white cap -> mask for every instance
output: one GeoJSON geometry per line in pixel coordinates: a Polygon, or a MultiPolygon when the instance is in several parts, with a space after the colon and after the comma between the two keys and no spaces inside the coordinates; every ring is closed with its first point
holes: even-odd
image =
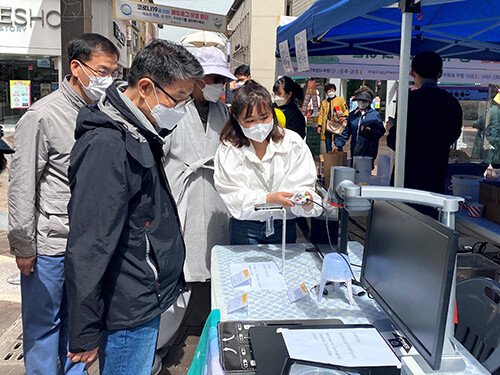
{"type": "Polygon", "coordinates": [[[226,57],[224,53],[219,49],[215,47],[201,47],[194,50],[193,54],[202,66],[204,70],[205,75],[211,74],[215,74],[223,76],[228,78],[231,80],[236,80],[236,77],[231,73],[229,69],[229,65],[226,61],[226,57]]]}

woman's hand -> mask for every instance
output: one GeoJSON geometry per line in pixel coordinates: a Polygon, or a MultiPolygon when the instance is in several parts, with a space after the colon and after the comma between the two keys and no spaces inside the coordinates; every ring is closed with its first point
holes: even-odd
{"type": "Polygon", "coordinates": [[[293,194],[292,193],[282,192],[274,192],[276,193],[271,193],[267,195],[266,199],[266,203],[273,203],[278,204],[286,208],[289,207],[293,207],[294,203],[290,200],[285,198],[289,198],[293,196],[293,194]]]}
{"type": "Polygon", "coordinates": [[[307,191],[305,193],[309,198],[308,202],[302,205],[302,206],[306,211],[310,211],[312,209],[313,205],[313,197],[311,193],[307,191]]]}

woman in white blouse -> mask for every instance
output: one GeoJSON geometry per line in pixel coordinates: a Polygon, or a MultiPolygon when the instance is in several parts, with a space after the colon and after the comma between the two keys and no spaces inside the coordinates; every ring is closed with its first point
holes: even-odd
{"type": "Polygon", "coordinates": [[[221,132],[221,144],[216,152],[214,181],[216,188],[231,215],[230,226],[230,243],[234,245],[238,244],[281,243],[282,227],[281,215],[265,211],[254,211],[254,205],[261,203],[276,203],[288,209],[287,218],[292,217],[287,223],[286,242],[296,242],[296,229],[294,217],[301,216],[320,216],[322,208],[312,201],[320,202],[319,196],[315,193],[316,169],[312,154],[303,139],[296,133],[278,126],[270,94],[262,85],[250,80],[235,93],[230,111],[230,118],[221,132]],[[304,205],[295,205],[289,198],[296,193],[306,193],[310,200],[304,205]],[[274,234],[270,235],[269,225],[274,227],[274,234]],[[274,214],[275,220],[270,218],[274,214]]]}

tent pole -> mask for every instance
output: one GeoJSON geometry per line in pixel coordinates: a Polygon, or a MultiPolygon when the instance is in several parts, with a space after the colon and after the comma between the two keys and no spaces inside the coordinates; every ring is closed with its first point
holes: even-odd
{"type": "Polygon", "coordinates": [[[411,46],[412,14],[408,12],[402,14],[402,28],[400,54],[399,73],[398,95],[397,112],[396,144],[395,157],[395,174],[394,185],[397,187],[404,187],[404,177],[407,124],[408,97],[410,64],[411,46]]]}

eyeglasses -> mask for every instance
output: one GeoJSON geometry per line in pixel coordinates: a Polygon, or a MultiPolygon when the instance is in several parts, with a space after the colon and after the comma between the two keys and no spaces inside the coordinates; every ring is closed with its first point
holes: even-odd
{"type": "Polygon", "coordinates": [[[167,92],[162,88],[160,84],[159,84],[154,80],[148,77],[144,77],[150,79],[155,85],[157,87],[167,96],[172,100],[175,104],[174,108],[181,108],[188,105],[189,104],[195,99],[192,98],[188,98],[184,100],[180,101],[174,98],[167,92]]]}
{"type": "Polygon", "coordinates": [[[93,68],[84,62],[80,60],[76,60],[78,61],[100,77],[109,77],[116,78],[119,76],[119,72],[116,70],[112,72],[109,72],[111,71],[105,69],[101,70],[97,70],[93,68]]]}

